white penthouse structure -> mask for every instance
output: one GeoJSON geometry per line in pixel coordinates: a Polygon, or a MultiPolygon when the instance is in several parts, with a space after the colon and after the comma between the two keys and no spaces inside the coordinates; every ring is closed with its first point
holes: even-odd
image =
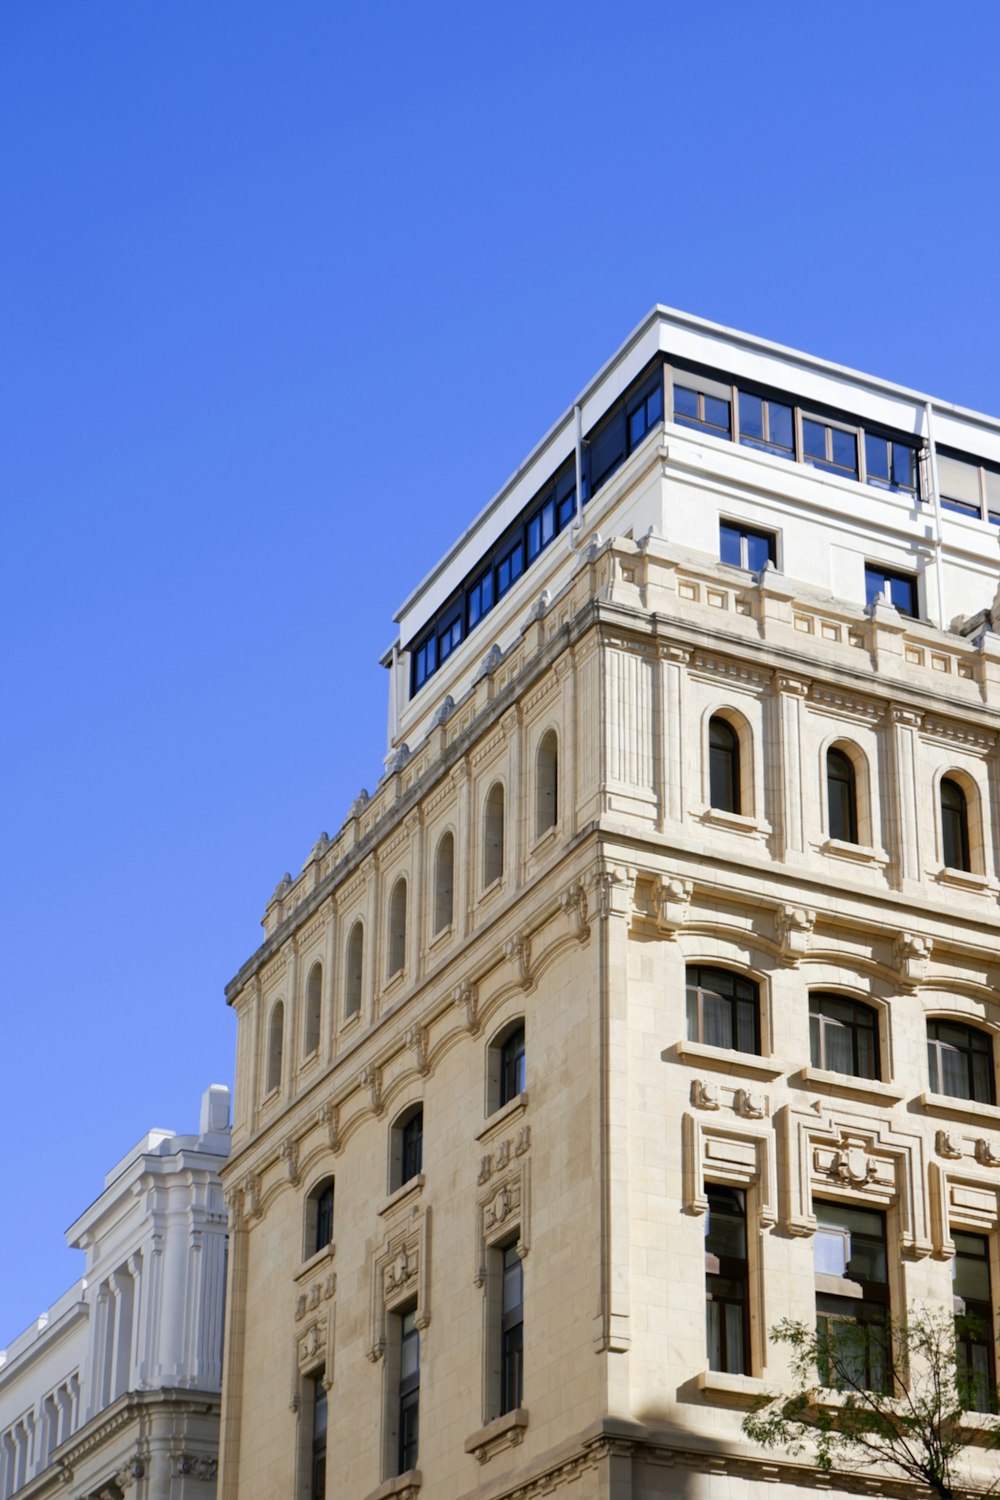
{"type": "MultiPolygon", "coordinates": [[[[390,669],[389,752],[382,780],[277,888],[264,916],[264,940],[227,989],[240,1023],[232,1158],[225,1169],[232,1235],[221,1471],[225,1500],[483,1496],[750,1497],[810,1493],[816,1476],[801,1459],[756,1448],[740,1431],[747,1404],[788,1377],[784,1351],[769,1336],[779,1318],[876,1327],[916,1302],[979,1313],[982,1333],[961,1346],[983,1410],[995,1400],[1000,1264],[1000,807],[1000,421],[660,307],[639,326],[401,609],[390,669]]],[[[993,1462],[971,1446],[966,1479],[974,1490],[993,1462]]],[[[868,1482],[843,1473],[834,1486],[853,1493],[868,1482]]]]}
{"type": "Polygon", "coordinates": [[[216,1488],[227,1223],[218,1173],[229,1152],[229,1089],[213,1085],[203,1096],[199,1135],[181,1136],[153,1129],[107,1174],[101,1195],[66,1232],[69,1245],[86,1251],[86,1275],[0,1354],[0,1498],[58,1496],[79,1500],[209,1500],[216,1488]]]}

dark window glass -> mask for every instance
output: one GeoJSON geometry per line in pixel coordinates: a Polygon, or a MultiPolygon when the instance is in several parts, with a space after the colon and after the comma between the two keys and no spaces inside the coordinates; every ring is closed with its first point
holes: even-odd
{"type": "Polygon", "coordinates": [[[686,999],[688,1040],[759,1055],[759,1016],[758,991],[755,983],[731,971],[701,966],[689,966],[687,970],[686,999]]]}
{"type": "Polygon", "coordinates": [[[521,1406],[523,1398],[523,1277],[522,1264],[515,1245],[502,1250],[501,1370],[501,1415],[521,1406]]]}
{"type": "Polygon", "coordinates": [[[621,464],[626,456],[627,438],[625,412],[622,410],[609,419],[590,440],[586,451],[589,467],[591,493],[595,492],[600,486],[621,464]]]}
{"type": "Polygon", "coordinates": [[[817,1225],[814,1243],[819,1361],[824,1384],[843,1389],[887,1390],[890,1377],[887,1346],[888,1282],[884,1215],[880,1212],[818,1201],[814,1203],[817,1225]]]}
{"type": "Polygon", "coordinates": [[[992,1039],[989,1034],[961,1023],[940,1019],[933,1019],[928,1022],[928,1044],[930,1087],[933,1092],[957,1098],[990,1104],[995,1102],[992,1039]]]}
{"type": "Polygon", "coordinates": [[[857,478],[857,434],[821,422],[815,419],[803,418],[803,451],[806,462],[827,472],[836,473],[857,478]]]}
{"type": "Polygon", "coordinates": [[[773,533],[754,529],[733,521],[720,521],[720,561],[756,572],[760,571],[768,561],[776,562],[776,539],[773,533]]]}
{"type": "Polygon", "coordinates": [[[741,1190],[706,1184],[708,1207],[705,1228],[706,1308],[708,1363],[710,1370],[736,1374],[749,1374],[748,1274],[745,1195],[741,1190]]]}
{"type": "Polygon", "coordinates": [[[402,1127],[400,1144],[401,1150],[401,1171],[400,1184],[406,1183],[422,1171],[422,1147],[423,1125],[422,1109],[418,1109],[402,1127]]]}
{"type": "Polygon", "coordinates": [[[524,565],[524,551],[523,542],[519,540],[501,559],[497,566],[496,573],[496,594],[499,599],[522,574],[524,565]]]}
{"type": "Polygon", "coordinates": [[[468,594],[468,621],[470,630],[491,608],[493,603],[493,578],[492,571],[488,571],[479,578],[471,587],[468,594]]]}
{"type": "Polygon", "coordinates": [[[997,1409],[995,1360],[994,1310],[991,1282],[989,1243],[986,1237],[954,1231],[953,1291],[956,1320],[956,1352],[959,1375],[968,1409],[994,1413],[997,1409]]]}
{"type": "Polygon", "coordinates": [[[847,469],[853,473],[857,472],[857,441],[855,435],[836,428],[831,428],[831,452],[832,462],[836,467],[847,469]]]}
{"type": "Polygon", "coordinates": [[[416,1327],[414,1310],[401,1315],[398,1435],[398,1473],[405,1473],[416,1467],[419,1431],[419,1332],[416,1327]]]}
{"type": "Polygon", "coordinates": [[[871,433],[865,433],[865,454],[867,482],[873,485],[894,490],[915,491],[917,474],[917,452],[913,446],[899,441],[887,439],[871,433]]]}
{"type": "Polygon", "coordinates": [[[717,436],[730,437],[730,402],[680,385],[674,385],[674,419],[678,424],[707,431],[717,436]]]}
{"type": "Polygon", "coordinates": [[[460,642],[462,638],[462,621],[461,616],[457,616],[441,629],[438,634],[438,665],[442,664],[460,642]]]}
{"type": "Polygon", "coordinates": [[[962,871],[970,871],[970,857],[968,815],[965,793],[959,784],[951,778],[943,778],[940,785],[940,794],[943,862],[945,866],[962,871]]]}
{"type": "Polygon", "coordinates": [[[794,438],[793,407],[740,390],[739,404],[740,441],[742,445],[777,454],[787,458],[794,457],[794,438]]]}
{"type": "Polygon", "coordinates": [[[528,561],[533,561],[555,536],[555,500],[550,498],[528,523],[528,561]]]}
{"type": "Polygon", "coordinates": [[[726,720],[716,716],[709,721],[709,764],[710,804],[713,809],[739,814],[741,810],[740,801],[740,763],[739,740],[736,731],[726,720]]]}
{"type": "Polygon", "coordinates": [[[835,994],[815,992],[809,997],[811,1050],[811,1060],[815,1067],[860,1078],[878,1079],[879,1071],[877,1016],[872,1008],[849,998],[835,994]]]}
{"type": "Polygon", "coordinates": [[[826,450],[826,428],[821,424],[813,420],[803,419],[802,425],[803,437],[803,450],[806,456],[810,458],[825,461],[827,455],[826,450]]]}
{"type": "Polygon", "coordinates": [[[880,594],[901,613],[910,617],[917,618],[916,580],[912,575],[896,572],[866,563],[865,570],[866,602],[870,607],[880,594]]]}
{"type": "Polygon", "coordinates": [[[327,1393],[324,1384],[325,1372],[312,1380],[312,1432],[311,1455],[311,1482],[308,1500],[325,1500],[326,1492],[326,1476],[328,1413],[327,1393]]]}
{"type": "Polygon", "coordinates": [[[313,1250],[316,1253],[326,1247],[333,1241],[334,1184],[330,1181],[320,1192],[316,1198],[316,1232],[313,1250]]]}
{"type": "Polygon", "coordinates": [[[507,1104],[525,1090],[525,1072],[526,1068],[525,1047],[525,1031],[523,1026],[518,1026],[507,1038],[502,1045],[500,1060],[500,1106],[507,1104]]]}
{"type": "Polygon", "coordinates": [[[827,782],[829,825],[830,838],[853,844],[858,843],[856,780],[854,767],[849,757],[842,751],[832,747],[827,753],[827,782]]]}
{"type": "Polygon", "coordinates": [[[656,383],[643,394],[636,405],[629,407],[628,430],[630,451],[638,445],[648,432],[662,417],[662,389],[661,378],[657,374],[656,383]]]}
{"type": "Polygon", "coordinates": [[[686,418],[697,421],[700,416],[699,397],[697,391],[675,384],[673,391],[675,420],[686,418]]]}

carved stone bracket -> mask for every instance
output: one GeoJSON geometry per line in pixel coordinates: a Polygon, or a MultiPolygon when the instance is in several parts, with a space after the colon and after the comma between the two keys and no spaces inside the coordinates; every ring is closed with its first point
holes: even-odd
{"type": "Polygon", "coordinates": [[[235,1233],[244,1227],[244,1202],[242,1185],[234,1185],[224,1189],[224,1201],[228,1212],[230,1233],[235,1233]]]}
{"type": "Polygon", "coordinates": [[[259,1174],[250,1171],[243,1179],[240,1185],[240,1191],[242,1192],[245,1218],[249,1220],[258,1217],[261,1212],[261,1183],[259,1174]]]}
{"type": "Polygon", "coordinates": [[[763,1119],[769,1114],[769,1098],[762,1090],[750,1087],[733,1087],[711,1079],[694,1078],[691,1085],[691,1103],[697,1109],[714,1112],[728,1107],[734,1114],[746,1119],[763,1119]]]}
{"type": "Polygon", "coordinates": [[[521,985],[526,990],[530,989],[532,984],[531,959],[531,938],[522,933],[518,933],[504,944],[504,957],[517,963],[521,985]]]}
{"type": "Polygon", "coordinates": [[[341,1147],[340,1134],[339,1106],[328,1102],[319,1109],[317,1118],[321,1127],[325,1128],[329,1147],[336,1154],[341,1147]]]}
{"type": "Polygon", "coordinates": [[[632,867],[621,865],[606,865],[596,870],[590,878],[594,890],[598,917],[604,919],[614,914],[631,920],[634,904],[636,872],[632,867]]]}
{"type": "Polygon", "coordinates": [[[282,1141],[279,1148],[279,1157],[284,1162],[288,1181],[293,1186],[297,1186],[300,1180],[299,1165],[299,1144],[293,1137],[289,1136],[282,1141]]]}
{"type": "Polygon", "coordinates": [[[295,1307],[295,1322],[301,1322],[309,1312],[315,1312],[323,1302],[329,1301],[336,1293],[336,1274],[330,1271],[324,1278],[313,1283],[309,1288],[298,1295],[295,1307]]]}
{"type": "Polygon", "coordinates": [[[663,936],[672,939],[688,920],[693,884],[691,880],[674,877],[658,877],[654,884],[653,898],[657,927],[663,936]]]}
{"type": "Polygon", "coordinates": [[[376,1116],[381,1116],[385,1108],[382,1096],[382,1068],[374,1063],[363,1066],[358,1076],[359,1086],[368,1090],[369,1094],[371,1107],[376,1116]]]}
{"type": "Polygon", "coordinates": [[[978,1138],[975,1142],[975,1159],[980,1165],[992,1168],[1000,1167],[1000,1154],[992,1142],[985,1138],[978,1138]]]}
{"type": "Polygon", "coordinates": [[[783,962],[790,967],[796,967],[808,951],[809,941],[816,922],[816,910],[801,906],[784,905],[776,912],[775,923],[778,942],[783,962]]]}
{"type": "Polygon", "coordinates": [[[406,1031],[404,1040],[407,1046],[414,1052],[416,1066],[421,1076],[426,1076],[429,1072],[429,1064],[428,1045],[429,1041],[427,1026],[420,1024],[415,1024],[406,1031]]]}
{"type": "Polygon", "coordinates": [[[561,895],[560,902],[563,911],[570,915],[574,921],[576,934],[582,943],[589,935],[590,927],[588,915],[588,903],[586,890],[582,882],[576,881],[561,895]]]}
{"type": "Polygon", "coordinates": [[[462,1007],[465,1012],[465,1024],[469,1032],[474,1036],[479,1033],[480,1023],[478,1012],[478,988],[471,980],[466,979],[453,989],[453,1003],[462,1007]]]}
{"type": "Polygon", "coordinates": [[[932,939],[925,936],[901,931],[896,936],[893,952],[893,964],[897,980],[901,989],[911,991],[916,989],[927,977],[932,949],[932,939]]]}
{"type": "Polygon", "coordinates": [[[940,1128],[936,1133],[935,1142],[935,1147],[937,1154],[946,1159],[960,1159],[965,1155],[962,1137],[956,1132],[940,1128]]]}

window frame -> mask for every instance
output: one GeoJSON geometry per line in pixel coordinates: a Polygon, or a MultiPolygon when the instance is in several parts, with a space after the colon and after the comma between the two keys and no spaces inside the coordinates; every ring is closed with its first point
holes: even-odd
{"type": "Polygon", "coordinates": [[[313,1184],[305,1198],[303,1232],[303,1260],[307,1261],[330,1247],[333,1243],[335,1204],[335,1176],[328,1174],[313,1184]]]}
{"type": "Polygon", "coordinates": [[[866,607],[871,608],[881,592],[886,598],[888,603],[906,618],[918,620],[922,619],[919,586],[920,574],[887,567],[879,563],[866,560],[864,564],[866,607]],[[913,611],[904,609],[893,597],[892,583],[912,589],[913,611]],[[882,585],[888,585],[888,593],[884,586],[872,589],[871,585],[874,580],[880,580],[882,585]]]}
{"type": "Polygon", "coordinates": [[[970,798],[965,788],[955,775],[947,773],[941,776],[938,786],[938,809],[941,843],[941,858],[944,867],[972,874],[972,856],[970,806],[970,798]],[[945,801],[945,787],[956,793],[961,805],[946,809],[945,801]],[[959,861],[948,856],[958,853],[959,861]]]}
{"type": "Polygon", "coordinates": [[[762,1040],[761,991],[758,981],[734,969],[711,963],[688,962],[685,969],[685,1024],[687,1040],[698,1045],[722,1047],[748,1056],[763,1056],[762,1040]],[[724,1042],[709,1042],[705,1036],[705,999],[706,995],[723,1002],[729,1014],[729,1040],[724,1042]],[[753,1047],[740,1046],[740,1013],[736,1006],[752,1006],[753,1047]],[[708,988],[704,981],[709,976],[717,976],[730,982],[733,990],[732,996],[708,988]],[[738,986],[745,986],[749,993],[742,995],[736,993],[738,986]],[[694,1010],[692,1013],[692,992],[694,992],[694,1010]],[[692,1017],[696,1023],[692,1034],[692,1017]]]}
{"type": "Polygon", "coordinates": [[[997,1323],[993,1273],[995,1256],[994,1235],[971,1231],[956,1225],[951,1229],[954,1247],[953,1266],[953,1308],[956,1320],[956,1358],[970,1390],[979,1385],[970,1352],[977,1348],[985,1349],[986,1357],[985,1384],[985,1394],[980,1386],[975,1405],[966,1409],[993,1414],[998,1411],[997,1364],[997,1323]],[[968,1297],[956,1290],[961,1263],[973,1261],[985,1265],[986,1298],[968,1297]],[[983,1253],[974,1257],[960,1248],[960,1241],[977,1241],[983,1248],[983,1253]]]}
{"type": "MultiPolygon", "coordinates": [[[[813,1199],[813,1209],[817,1223],[814,1239],[814,1266],[816,1248],[821,1245],[824,1231],[823,1210],[831,1215],[862,1214],[881,1221],[881,1236],[865,1235],[851,1229],[850,1225],[831,1223],[829,1229],[840,1233],[850,1247],[852,1236],[868,1245],[881,1245],[885,1270],[884,1282],[864,1277],[852,1264],[854,1257],[848,1253],[842,1276],[815,1269],[817,1334],[821,1347],[824,1339],[837,1337],[822,1327],[825,1320],[855,1327],[881,1327],[887,1342],[889,1336],[892,1302],[891,1272],[887,1212],[883,1209],[841,1200],[813,1199]],[[858,1317],[857,1312],[866,1308],[872,1309],[870,1315],[858,1317]],[[829,1304],[841,1304],[820,1308],[821,1299],[829,1304]]],[[[835,1386],[828,1378],[823,1383],[834,1389],[878,1390],[887,1394],[891,1388],[891,1352],[886,1341],[885,1350],[887,1382],[877,1387],[869,1383],[873,1372],[872,1345],[867,1338],[859,1347],[865,1363],[865,1385],[852,1382],[835,1386]]],[[[828,1365],[822,1376],[830,1372],[828,1365]]]]}
{"type": "Polygon", "coordinates": [[[827,747],[825,754],[825,778],[828,837],[839,842],[859,846],[859,829],[860,821],[858,801],[858,782],[857,769],[853,758],[841,743],[835,743],[827,747]],[[847,832],[834,830],[834,802],[831,793],[831,782],[846,787],[847,832]],[[843,778],[831,776],[831,761],[834,757],[846,767],[847,775],[843,778]]]}
{"type": "Polygon", "coordinates": [[[852,995],[833,990],[809,989],[808,1006],[810,1029],[810,1055],[812,1067],[837,1074],[845,1078],[853,1078],[877,1082],[882,1081],[881,1038],[880,1014],[876,1007],[852,995]],[[827,1026],[850,1032],[853,1068],[848,1074],[841,1068],[833,1067],[827,1057],[826,1032],[827,1026]],[[846,1007],[869,1018],[870,1024],[861,1026],[854,1022],[842,1022],[826,1015],[818,1008],[825,1000],[846,1007]],[[872,1072],[865,1072],[859,1068],[858,1031],[871,1032],[872,1072]],[[819,1022],[814,1031],[820,1046],[814,1045],[813,1017],[819,1022]]]}
{"type": "Polygon", "coordinates": [[[707,758],[708,804],[711,811],[743,816],[743,777],[741,736],[738,728],[726,714],[716,711],[709,716],[707,730],[707,758]],[[724,731],[729,746],[722,746],[712,743],[716,725],[724,731]],[[728,770],[720,759],[721,755],[728,756],[728,770]],[[716,795],[717,791],[724,794],[721,800],[716,795]],[[725,781],[726,786],[720,785],[720,777],[725,781]]]}
{"type": "Polygon", "coordinates": [[[388,1188],[390,1195],[418,1182],[423,1172],[424,1100],[419,1099],[410,1102],[395,1117],[389,1130],[389,1159],[388,1188]]]}
{"type": "Polygon", "coordinates": [[[522,1014],[508,1019],[492,1036],[486,1046],[485,1113],[486,1119],[515,1103],[526,1091],[527,1074],[526,1019],[522,1014]],[[520,1087],[510,1091],[519,1080],[520,1087]],[[519,1055],[516,1060],[513,1054],[518,1052],[519,1041],[519,1055]]]}
{"type": "Polygon", "coordinates": [[[777,567],[777,553],[778,533],[752,525],[738,519],[720,515],[719,522],[720,541],[719,546],[720,561],[727,566],[738,567],[745,571],[757,574],[762,570],[764,563],[758,569],[750,565],[750,541],[764,542],[767,552],[767,560],[777,567]],[[735,563],[723,556],[723,533],[728,530],[735,533],[741,561],[735,563]]]}
{"type": "MultiPolygon", "coordinates": [[[[750,1246],[747,1189],[741,1186],[706,1181],[704,1187],[707,1206],[705,1216],[705,1279],[707,1368],[717,1373],[735,1375],[748,1375],[752,1372],[750,1246]],[[709,1248],[713,1209],[712,1200],[713,1194],[720,1198],[723,1193],[732,1195],[740,1200],[743,1246],[743,1256],[721,1255],[709,1248]],[[714,1306],[735,1306],[741,1308],[740,1329],[739,1368],[732,1368],[733,1361],[728,1358],[729,1328],[725,1317],[719,1321],[720,1363],[713,1362],[714,1343],[711,1311],[714,1306]],[[723,1282],[736,1283],[743,1289],[741,1298],[713,1295],[713,1285],[723,1282]]],[[[715,1209],[717,1218],[721,1210],[715,1209]]]]}
{"type": "Polygon", "coordinates": [[[523,1407],[524,1346],[524,1316],[523,1261],[518,1248],[518,1242],[515,1238],[493,1248],[493,1253],[499,1256],[500,1303],[499,1338],[500,1379],[498,1417],[523,1407]],[[516,1270],[517,1287],[519,1294],[517,1302],[508,1305],[508,1270],[516,1270]]]}
{"type": "Polygon", "coordinates": [[[995,1106],[997,1097],[996,1078],[996,1050],[994,1033],[984,1026],[967,1021],[964,1017],[944,1014],[926,1016],[929,1091],[942,1097],[995,1106]],[[946,1075],[942,1058],[946,1049],[949,1054],[965,1055],[967,1092],[955,1093],[945,1087],[946,1075]],[[965,1033],[968,1038],[981,1037],[986,1040],[982,1048],[970,1047],[966,1049],[932,1034],[932,1028],[950,1027],[965,1033]],[[977,1085],[975,1065],[972,1059],[978,1055],[987,1058],[984,1076],[986,1084],[986,1098],[980,1097],[975,1091],[977,1085]]]}

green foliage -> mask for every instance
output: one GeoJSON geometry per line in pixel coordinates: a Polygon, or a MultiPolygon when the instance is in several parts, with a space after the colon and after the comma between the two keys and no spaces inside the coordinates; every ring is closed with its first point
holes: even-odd
{"type": "MultiPolygon", "coordinates": [[[[761,1398],[743,1420],[743,1433],[768,1448],[780,1448],[792,1455],[806,1452],[820,1470],[869,1468],[924,1488],[939,1500],[954,1500],[957,1464],[969,1438],[965,1414],[982,1404],[983,1386],[959,1364],[956,1334],[976,1333],[973,1320],[955,1319],[940,1311],[911,1306],[907,1317],[873,1325],[826,1321],[817,1328],[785,1318],[771,1332],[772,1341],[789,1347],[794,1389],[789,1393],[761,1398]],[[882,1388],[864,1389],[866,1383],[882,1388]]],[[[1000,1446],[1000,1417],[982,1418],[989,1446],[1000,1446]]],[[[1000,1489],[1000,1478],[983,1493],[994,1494],[1000,1489]]]]}

